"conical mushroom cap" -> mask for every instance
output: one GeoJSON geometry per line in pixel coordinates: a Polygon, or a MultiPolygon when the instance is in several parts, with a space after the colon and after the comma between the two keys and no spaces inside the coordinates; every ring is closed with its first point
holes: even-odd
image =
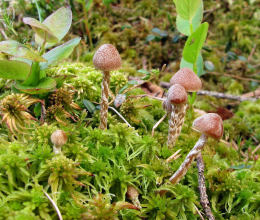
{"type": "Polygon", "coordinates": [[[195,119],[193,123],[193,127],[200,132],[215,139],[219,139],[222,137],[223,133],[223,123],[222,119],[218,114],[214,113],[207,113],[195,119]]]}
{"type": "Polygon", "coordinates": [[[66,144],[68,138],[66,134],[63,130],[57,130],[53,132],[51,136],[51,141],[55,146],[60,147],[64,145],[65,144],[66,144]]]}
{"type": "Polygon", "coordinates": [[[172,106],[170,105],[174,104],[173,105],[185,103],[187,102],[187,93],[185,89],[181,85],[177,84],[173,85],[172,85],[168,91],[166,101],[165,99],[163,103],[163,107],[167,112],[171,112],[172,110],[172,106]]]}
{"type": "Polygon", "coordinates": [[[93,59],[93,63],[96,68],[101,70],[104,71],[111,71],[120,68],[121,64],[122,63],[121,58],[117,50],[113,45],[109,44],[103,44],[96,52],[94,55],[93,59]]]}
{"type": "Polygon", "coordinates": [[[172,85],[168,91],[167,95],[167,99],[169,103],[174,104],[178,104],[185,103],[187,100],[187,93],[184,87],[178,84],[173,84],[175,85],[172,85]]]}
{"type": "Polygon", "coordinates": [[[187,92],[194,92],[200,90],[202,86],[202,83],[198,76],[190,69],[188,68],[183,68],[174,74],[175,75],[171,78],[170,83],[173,84],[179,84],[185,88],[187,92]]]}

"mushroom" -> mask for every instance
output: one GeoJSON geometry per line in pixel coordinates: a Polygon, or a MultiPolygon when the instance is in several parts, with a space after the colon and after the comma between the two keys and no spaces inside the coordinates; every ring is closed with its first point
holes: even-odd
{"type": "Polygon", "coordinates": [[[186,174],[188,169],[193,161],[200,153],[207,141],[208,137],[211,137],[217,140],[218,140],[222,137],[223,133],[223,123],[222,119],[218,114],[212,113],[208,113],[206,114],[201,116],[194,120],[193,124],[193,128],[202,134],[201,135],[199,139],[193,148],[186,157],[184,161],[179,168],[172,176],[170,179],[171,183],[176,184],[180,181],[182,177],[186,174]]]}
{"type": "Polygon", "coordinates": [[[53,132],[51,136],[51,141],[53,145],[53,148],[54,154],[60,154],[61,152],[61,147],[65,144],[66,144],[68,138],[67,137],[66,133],[62,130],[57,130],[53,132]]]}
{"type": "Polygon", "coordinates": [[[101,100],[100,121],[100,129],[106,130],[107,126],[108,102],[109,91],[110,75],[110,71],[120,68],[121,64],[122,63],[121,58],[117,50],[113,45],[109,44],[103,44],[96,52],[94,55],[93,59],[93,63],[95,67],[103,72],[102,89],[101,100]]]}
{"type": "MultiPolygon", "coordinates": [[[[202,83],[198,76],[190,69],[188,68],[183,68],[178,71],[175,74],[170,80],[170,84],[175,85],[179,85],[183,87],[187,92],[194,92],[200,90],[202,86],[202,83]]],[[[173,106],[178,106],[178,108],[174,109],[175,113],[174,117],[176,118],[172,121],[170,118],[169,123],[170,127],[169,130],[169,135],[171,129],[171,135],[172,136],[168,135],[168,146],[172,147],[174,146],[177,139],[180,134],[182,126],[184,122],[184,118],[186,113],[187,106],[186,101],[182,103],[180,104],[182,105],[172,105],[173,106]],[[174,120],[175,120],[176,123],[174,123],[174,120]],[[171,126],[176,126],[174,127],[176,128],[172,127],[171,126]]],[[[169,105],[168,103],[169,107],[166,110],[168,113],[171,112],[171,105],[169,105]]],[[[178,92],[177,90],[173,96],[183,95],[185,93],[177,94],[178,92]]]]}
{"type": "Polygon", "coordinates": [[[180,70],[176,72],[172,78],[170,80],[170,84],[174,85],[175,84],[179,84],[183,86],[187,92],[195,92],[201,89],[202,85],[202,83],[198,76],[190,69],[188,68],[181,68],[180,70]]]}
{"type": "Polygon", "coordinates": [[[187,106],[186,101],[187,103],[187,94],[184,87],[178,84],[173,84],[168,91],[166,100],[163,103],[163,107],[166,111],[169,117],[169,121],[168,140],[168,147],[173,147],[175,143],[175,142],[179,135],[184,121],[184,118],[187,106]]]}
{"type": "Polygon", "coordinates": [[[134,187],[130,185],[127,188],[127,193],[126,191],[127,196],[133,203],[136,207],[140,209],[142,208],[140,202],[138,198],[139,194],[138,190],[134,187]]]}

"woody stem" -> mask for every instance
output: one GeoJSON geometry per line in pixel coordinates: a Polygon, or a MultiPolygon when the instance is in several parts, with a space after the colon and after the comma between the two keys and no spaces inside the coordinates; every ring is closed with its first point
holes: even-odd
{"type": "Polygon", "coordinates": [[[101,102],[100,119],[100,129],[104,130],[107,129],[107,124],[108,106],[109,89],[110,77],[110,73],[108,71],[104,71],[103,76],[102,85],[101,102]]]}
{"type": "Polygon", "coordinates": [[[184,161],[179,168],[172,176],[170,179],[171,183],[176,184],[178,183],[187,172],[190,166],[193,161],[197,156],[200,152],[204,145],[206,144],[207,140],[207,136],[203,134],[202,134],[199,139],[196,143],[194,147],[193,148],[186,157],[184,161]]]}

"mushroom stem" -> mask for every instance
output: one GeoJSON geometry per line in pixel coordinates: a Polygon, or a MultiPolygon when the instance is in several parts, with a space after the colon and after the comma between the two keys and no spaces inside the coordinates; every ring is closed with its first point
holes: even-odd
{"type": "Polygon", "coordinates": [[[204,145],[206,144],[207,140],[207,136],[203,134],[202,134],[199,139],[196,143],[194,147],[193,148],[186,157],[184,161],[179,168],[172,176],[170,179],[171,183],[173,184],[177,184],[182,178],[187,173],[188,169],[193,161],[197,156],[200,152],[204,145]]]}
{"type": "Polygon", "coordinates": [[[53,151],[55,155],[62,153],[61,152],[61,147],[59,146],[53,145],[53,151]]]}
{"type": "Polygon", "coordinates": [[[109,71],[104,71],[103,75],[102,86],[101,102],[100,119],[100,129],[104,130],[107,129],[107,125],[108,109],[108,103],[109,91],[110,75],[109,71]]]}
{"type": "Polygon", "coordinates": [[[168,147],[172,148],[174,146],[177,139],[180,134],[184,120],[185,115],[187,107],[187,106],[186,102],[185,104],[178,104],[172,105],[172,110],[170,114],[169,124],[168,139],[168,147]]]}
{"type": "Polygon", "coordinates": [[[196,158],[197,162],[198,174],[198,179],[200,195],[200,202],[205,212],[205,214],[209,220],[215,220],[215,219],[212,213],[210,206],[210,202],[209,202],[206,190],[205,180],[204,173],[204,164],[202,156],[200,151],[196,158]]]}

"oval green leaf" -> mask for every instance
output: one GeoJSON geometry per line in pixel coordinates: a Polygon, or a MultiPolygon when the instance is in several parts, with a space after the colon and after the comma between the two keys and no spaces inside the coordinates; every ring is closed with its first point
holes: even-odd
{"type": "MultiPolygon", "coordinates": [[[[37,20],[33,18],[28,17],[24,17],[26,18],[23,18],[23,22],[26,24],[30,25],[36,34],[41,40],[42,38],[41,44],[39,44],[40,46],[46,37],[46,42],[53,43],[57,43],[59,41],[58,39],[49,28],[45,25],[41,23],[37,20]]],[[[38,43],[35,38],[36,43],[38,44],[38,43]]]]}
{"type": "Polygon", "coordinates": [[[203,45],[206,39],[208,28],[208,23],[206,22],[202,24],[201,24],[199,28],[189,36],[185,44],[185,46],[183,52],[183,57],[186,61],[191,63],[194,64],[197,60],[203,45]]]}
{"type": "MultiPolygon", "coordinates": [[[[46,26],[50,31],[58,40],[59,41],[61,41],[68,32],[71,26],[72,22],[72,13],[69,7],[63,7],[59,9],[46,18],[42,23],[42,24],[46,26]]],[[[42,36],[37,33],[35,36],[35,40],[38,45],[42,45],[44,37],[43,39],[42,36]]],[[[50,44],[49,40],[48,43],[46,47],[52,46],[54,44],[50,44]]]]}
{"type": "Polygon", "coordinates": [[[43,57],[48,61],[45,63],[40,63],[41,70],[46,69],[48,66],[58,62],[59,61],[66,58],[72,53],[74,48],[78,45],[81,39],[80,37],[77,37],[51,50],[43,55],[43,57]]]}
{"type": "Polygon", "coordinates": [[[38,62],[46,62],[46,60],[44,58],[32,51],[28,48],[22,44],[16,41],[12,40],[9,40],[5,41],[1,41],[0,44],[0,52],[16,57],[19,57],[24,58],[38,62]]]}
{"type": "Polygon", "coordinates": [[[17,89],[25,93],[32,94],[39,94],[46,93],[56,88],[56,81],[54,79],[50,78],[45,78],[41,80],[40,80],[39,84],[35,86],[27,86],[20,84],[22,83],[16,82],[15,87],[17,89]]]}
{"type": "Polygon", "coordinates": [[[174,0],[175,6],[176,6],[177,14],[182,18],[189,21],[193,21],[192,20],[196,13],[200,5],[202,4],[202,0],[174,0]]]}
{"type": "Polygon", "coordinates": [[[30,71],[31,66],[26,63],[20,61],[12,60],[0,60],[0,78],[6,79],[19,80],[25,80],[30,71]]]}
{"type": "Polygon", "coordinates": [[[183,19],[181,16],[177,15],[176,24],[178,31],[187,36],[189,36],[191,33],[191,24],[194,33],[199,26],[200,26],[203,16],[203,3],[201,3],[201,4],[196,12],[194,17],[193,17],[191,22],[188,20],[183,19]]]}

